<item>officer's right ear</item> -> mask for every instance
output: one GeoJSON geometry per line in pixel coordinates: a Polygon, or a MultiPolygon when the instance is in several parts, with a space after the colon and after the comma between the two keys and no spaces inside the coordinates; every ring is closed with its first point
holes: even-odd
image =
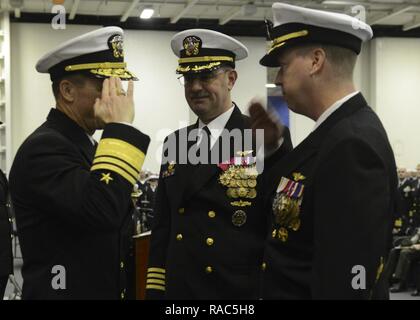
{"type": "Polygon", "coordinates": [[[228,89],[230,92],[233,88],[236,82],[238,75],[235,69],[232,69],[227,72],[228,82],[228,89]]]}

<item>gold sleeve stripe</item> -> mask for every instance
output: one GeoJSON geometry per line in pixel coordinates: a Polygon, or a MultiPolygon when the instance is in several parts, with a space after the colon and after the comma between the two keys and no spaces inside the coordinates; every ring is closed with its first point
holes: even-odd
{"type": "Polygon", "coordinates": [[[147,278],[154,278],[161,279],[165,280],[165,276],[164,274],[154,273],[148,273],[147,276],[147,278]]]}
{"type": "Polygon", "coordinates": [[[154,284],[163,285],[163,286],[165,285],[165,281],[156,279],[147,279],[147,284],[154,284]]]}
{"type": "Polygon", "coordinates": [[[158,285],[154,285],[150,284],[151,285],[146,285],[146,289],[154,289],[158,290],[165,291],[165,287],[163,286],[158,285]]]}
{"type": "Polygon", "coordinates": [[[151,272],[163,273],[164,274],[166,272],[165,269],[161,268],[153,267],[149,267],[147,271],[148,273],[151,272]]]}
{"type": "Polygon", "coordinates": [[[136,178],[135,178],[122,169],[116,166],[111,164],[102,163],[100,164],[95,164],[95,165],[91,167],[91,171],[98,170],[109,170],[114,172],[118,174],[124,178],[128,181],[134,186],[134,185],[136,182],[136,178]]]}
{"type": "Polygon", "coordinates": [[[129,143],[119,139],[111,138],[105,138],[101,139],[98,145],[95,157],[106,156],[111,156],[122,160],[129,164],[139,172],[144,161],[145,155],[142,151],[129,143]]]}
{"type": "Polygon", "coordinates": [[[380,277],[383,272],[384,268],[384,261],[383,257],[381,257],[380,262],[380,264],[377,271],[376,277],[376,281],[378,281],[380,277]]]}
{"type": "Polygon", "coordinates": [[[178,63],[181,64],[188,63],[205,62],[224,61],[226,61],[233,62],[233,58],[228,56],[203,56],[199,57],[183,58],[182,58],[178,60],[178,63]]]}
{"type": "Polygon", "coordinates": [[[134,177],[138,177],[140,173],[140,172],[135,169],[130,165],[123,161],[119,159],[105,156],[99,156],[101,157],[96,157],[93,162],[93,164],[106,163],[113,164],[123,169],[128,172],[128,173],[134,177]]]}

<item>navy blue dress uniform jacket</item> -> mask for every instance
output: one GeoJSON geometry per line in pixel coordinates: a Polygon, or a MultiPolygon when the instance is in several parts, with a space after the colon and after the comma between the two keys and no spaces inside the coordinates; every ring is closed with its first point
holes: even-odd
{"type": "Polygon", "coordinates": [[[11,216],[10,216],[8,207],[9,203],[8,194],[8,187],[7,178],[1,170],[0,172],[0,277],[7,277],[8,275],[13,273],[13,262],[11,230],[12,230],[11,216]]]}
{"type": "MultiPolygon", "coordinates": [[[[258,272],[262,259],[263,247],[267,226],[267,215],[263,212],[259,201],[261,180],[261,174],[257,181],[257,198],[250,199],[251,206],[238,207],[231,204],[237,199],[229,198],[226,193],[227,188],[218,182],[222,171],[216,164],[202,165],[175,164],[172,170],[168,168],[169,164],[162,164],[156,199],[147,277],[146,295],[147,299],[256,299],[258,295],[258,272]],[[246,212],[246,222],[241,226],[234,225],[232,219],[237,209],[246,212]]],[[[240,110],[236,107],[225,127],[229,132],[236,128],[242,132],[250,127],[249,118],[241,114],[240,110]]],[[[272,158],[276,159],[291,150],[290,137],[287,130],[284,143],[272,158]]],[[[237,156],[237,150],[231,146],[231,157],[237,156]]],[[[198,123],[187,128],[188,132],[198,127],[198,123]]],[[[174,134],[179,137],[179,130],[174,134]]]]}
{"type": "Polygon", "coordinates": [[[150,139],[145,135],[131,126],[115,123],[107,124],[97,147],[93,145],[86,133],[73,121],[57,109],[51,109],[46,122],[27,138],[17,152],[10,174],[10,184],[23,260],[22,274],[24,279],[23,299],[120,299],[126,296],[125,268],[123,259],[126,255],[128,241],[122,236],[130,223],[132,203],[130,195],[142,164],[150,139]],[[65,281],[54,277],[62,274],[62,266],[65,271],[65,281]]]}
{"type": "MultiPolygon", "coordinates": [[[[262,299],[355,299],[386,298],[387,292],[384,280],[381,276],[391,240],[391,234],[397,188],[397,176],[394,156],[385,131],[378,117],[367,104],[360,93],[347,101],[290,153],[279,161],[272,169],[267,182],[266,210],[270,210],[272,221],[262,267],[262,299]],[[301,199],[300,212],[294,224],[284,223],[288,220],[275,215],[273,209],[274,200],[281,194],[276,192],[282,177],[290,180],[293,187],[304,187],[301,199]]],[[[291,211],[287,212],[290,218],[291,211]]]]}

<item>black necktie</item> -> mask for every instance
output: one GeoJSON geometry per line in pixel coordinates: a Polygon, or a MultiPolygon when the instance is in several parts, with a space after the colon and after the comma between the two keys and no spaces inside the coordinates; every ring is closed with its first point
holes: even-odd
{"type": "Polygon", "coordinates": [[[197,142],[197,156],[201,158],[201,156],[200,152],[207,152],[208,155],[207,160],[208,161],[210,160],[211,140],[211,133],[208,127],[204,126],[201,130],[200,135],[198,135],[197,142]]]}

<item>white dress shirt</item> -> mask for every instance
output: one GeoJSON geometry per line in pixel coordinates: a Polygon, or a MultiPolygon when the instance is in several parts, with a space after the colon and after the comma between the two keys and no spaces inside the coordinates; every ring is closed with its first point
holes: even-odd
{"type": "MultiPolygon", "coordinates": [[[[210,147],[212,148],[222,133],[222,132],[231,116],[233,112],[234,108],[234,104],[232,104],[232,107],[207,124],[208,125],[204,124],[200,119],[198,126],[198,135],[199,137],[197,143],[200,144],[202,137],[202,127],[207,126],[211,134],[210,141],[210,147]]],[[[280,138],[277,146],[272,150],[265,150],[265,153],[257,152],[257,157],[260,158],[260,157],[264,158],[268,157],[277,151],[281,146],[283,144],[284,138],[280,138]]]]}
{"type": "Polygon", "coordinates": [[[234,110],[234,106],[232,103],[232,106],[226,111],[217,117],[206,125],[200,120],[199,119],[198,128],[198,134],[199,138],[197,143],[199,144],[201,142],[202,134],[202,127],[207,126],[211,134],[210,139],[210,147],[212,148],[222,133],[224,129],[234,110]]]}
{"type": "Polygon", "coordinates": [[[87,135],[89,139],[93,146],[94,144],[94,147],[96,142],[95,139],[93,138],[94,137],[86,133],[86,135],[87,135]]]}

